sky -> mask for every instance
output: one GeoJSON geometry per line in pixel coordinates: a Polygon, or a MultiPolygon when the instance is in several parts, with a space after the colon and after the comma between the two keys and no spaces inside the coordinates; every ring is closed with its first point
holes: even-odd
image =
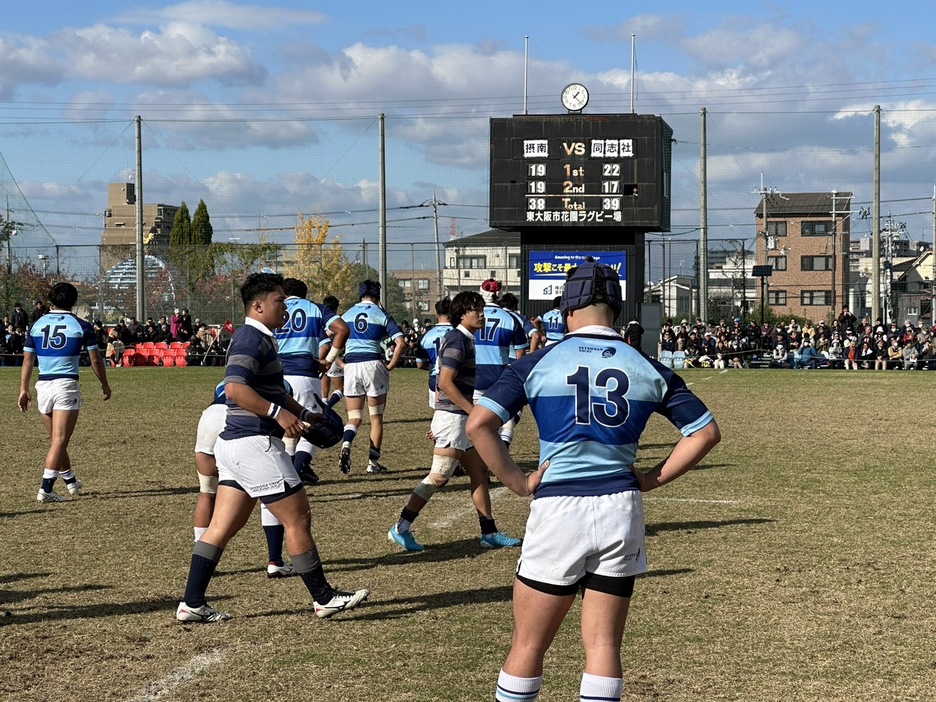
{"type": "Polygon", "coordinates": [[[489,119],[522,112],[525,66],[529,113],[560,113],[559,92],[570,81],[584,82],[593,94],[586,113],[631,112],[660,115],[674,128],[673,237],[697,238],[699,201],[700,108],[706,108],[710,236],[752,238],[760,185],[784,192],[852,191],[853,235],[867,235],[873,176],[874,105],[882,106],[882,216],[904,225],[910,238],[931,240],[936,126],[936,46],[931,33],[936,6],[915,2],[913,14],[862,0],[811,3],[674,1],[654,4],[591,2],[344,2],[193,0],[179,3],[45,0],[41,6],[8,2],[0,29],[0,182],[13,217],[61,244],[98,243],[107,184],[134,177],[134,116],[142,115],[145,201],[207,203],[218,239],[247,241],[260,235],[287,237],[297,212],[325,214],[345,241],[376,242],[378,201],[378,114],[386,114],[388,237],[397,243],[432,241],[431,201],[438,201],[444,238],[486,230],[489,119]],[[631,84],[632,35],[636,37],[636,84],[631,84]]]}

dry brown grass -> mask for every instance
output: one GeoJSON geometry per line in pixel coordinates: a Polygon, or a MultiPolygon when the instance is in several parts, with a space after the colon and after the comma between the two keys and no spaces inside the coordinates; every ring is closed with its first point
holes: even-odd
{"type": "MultiPolygon", "coordinates": [[[[71,454],[87,493],[65,505],[38,505],[34,500],[46,445],[35,411],[24,417],[14,410],[18,371],[0,369],[5,467],[0,488],[0,615],[0,700],[315,700],[319,702],[489,699],[511,632],[510,590],[516,552],[482,552],[463,479],[435,497],[415,527],[429,549],[425,554],[399,554],[385,535],[429,461],[424,375],[414,371],[394,372],[384,456],[393,473],[377,477],[362,474],[367,442],[358,441],[355,472],[347,478],[337,473],[334,450],[316,462],[324,483],[311,490],[317,539],[331,579],[342,587],[370,587],[371,602],[340,620],[317,621],[299,580],[270,581],[264,576],[265,546],[257,518],[232,542],[209,589],[210,600],[237,616],[223,625],[182,626],[172,616],[184,585],[191,549],[191,517],[196,488],[191,453],[197,419],[221,370],[189,369],[122,369],[112,373],[114,399],[101,403],[91,376],[85,379],[86,403],[71,454]],[[176,686],[161,697],[156,682],[176,686]]],[[[639,581],[625,640],[625,700],[929,700],[936,682],[931,594],[934,576],[931,517],[934,490],[932,401],[934,377],[928,373],[737,371],[722,374],[699,370],[686,375],[719,419],[724,440],[699,470],[646,498],[651,574],[639,581]]],[[[575,699],[582,659],[575,608],[548,656],[542,701],[575,699]]],[[[499,489],[494,504],[500,528],[520,535],[528,503],[499,489]]],[[[677,437],[670,425],[655,420],[645,435],[641,459],[647,463],[664,455],[677,437]]],[[[536,465],[536,434],[525,417],[515,454],[525,465],[536,465]]]]}

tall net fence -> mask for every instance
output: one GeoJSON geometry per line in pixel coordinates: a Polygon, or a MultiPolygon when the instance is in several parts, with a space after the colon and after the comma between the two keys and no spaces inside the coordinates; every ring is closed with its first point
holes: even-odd
{"type": "MultiPolygon", "coordinates": [[[[444,244],[488,229],[489,116],[387,116],[385,123],[385,191],[381,191],[380,119],[271,119],[208,115],[204,120],[165,119],[169,107],[156,107],[140,122],[143,183],[136,183],[136,121],[0,122],[0,255],[3,259],[0,310],[43,296],[52,280],[68,279],[81,284],[83,305],[105,320],[135,312],[136,257],[131,220],[116,234],[109,185],[132,184],[146,207],[206,204],[214,231],[212,246],[172,252],[168,239],[169,220],[147,241],[144,283],[148,317],[187,307],[213,320],[237,317],[236,285],[245,273],[265,266],[312,276],[314,256],[309,255],[307,268],[290,269],[291,262],[302,259],[295,226],[300,215],[318,217],[328,223],[328,238],[318,248],[339,253],[350,277],[377,269],[381,201],[386,205],[386,264],[396,282],[408,271],[430,271],[419,280],[442,278],[437,269],[450,267],[444,244]]],[[[726,257],[753,250],[762,183],[779,192],[851,191],[851,239],[871,236],[873,222],[869,215],[874,189],[875,128],[870,105],[847,112],[707,112],[706,154],[709,255],[724,250],[726,257]]],[[[881,218],[897,222],[911,249],[932,238],[933,173],[936,124],[932,110],[882,110],[880,178],[881,218]]],[[[664,280],[679,276],[698,288],[699,272],[701,117],[696,111],[661,115],[674,130],[672,170],[672,232],[648,236],[646,282],[666,296],[664,280]]],[[[350,285],[332,283],[341,295],[354,295],[350,285]]],[[[412,297],[404,298],[404,309],[417,313],[412,297]]],[[[614,231],[607,231],[608,245],[617,243],[614,231]]],[[[433,282],[430,295],[445,293],[433,282]]],[[[725,311],[739,302],[727,300],[725,311]]]]}

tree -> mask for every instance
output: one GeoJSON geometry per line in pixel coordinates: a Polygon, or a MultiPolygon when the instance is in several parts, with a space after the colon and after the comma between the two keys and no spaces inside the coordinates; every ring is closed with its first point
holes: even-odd
{"type": "Polygon", "coordinates": [[[336,295],[345,307],[351,303],[350,292],[352,288],[356,291],[358,283],[352,265],[346,259],[340,237],[336,237],[332,242],[327,242],[331,222],[320,215],[311,214],[308,218],[300,213],[295,226],[296,255],[293,263],[286,267],[286,276],[302,280],[308,286],[310,297],[320,302],[326,295],[336,295]]]}
{"type": "Polygon", "coordinates": [[[190,217],[187,205],[184,200],[176,214],[170,234],[169,249],[169,261],[184,283],[186,304],[191,307],[192,301],[191,296],[200,281],[209,276],[214,269],[215,253],[212,249],[213,227],[204,201],[200,200],[195,212],[194,219],[190,217]]]}
{"type": "Polygon", "coordinates": [[[207,248],[213,242],[213,229],[205,202],[201,199],[197,206],[191,222],[191,243],[196,246],[207,248]]]}
{"type": "Polygon", "coordinates": [[[190,214],[186,203],[184,200],[176,213],[169,241],[171,248],[186,246],[192,244],[192,223],[190,214]]]}

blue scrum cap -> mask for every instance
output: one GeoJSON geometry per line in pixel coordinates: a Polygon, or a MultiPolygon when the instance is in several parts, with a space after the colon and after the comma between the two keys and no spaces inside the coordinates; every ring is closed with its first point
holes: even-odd
{"type": "Polygon", "coordinates": [[[359,298],[368,297],[380,298],[381,286],[379,282],[370,280],[365,280],[359,283],[359,298]]]}
{"type": "Polygon", "coordinates": [[[327,403],[323,403],[319,395],[314,395],[316,403],[322,414],[321,421],[308,427],[303,432],[304,438],[314,445],[320,448],[329,448],[342,441],[344,430],[344,421],[340,415],[332,409],[333,405],[343,397],[342,393],[335,392],[327,403]]]}
{"type": "Polygon", "coordinates": [[[614,311],[616,316],[620,314],[623,306],[622,292],[619,275],[614,269],[607,265],[599,263],[588,257],[585,262],[569,271],[560,302],[560,311],[564,318],[571,311],[577,310],[598,302],[607,303],[614,311]]]}

